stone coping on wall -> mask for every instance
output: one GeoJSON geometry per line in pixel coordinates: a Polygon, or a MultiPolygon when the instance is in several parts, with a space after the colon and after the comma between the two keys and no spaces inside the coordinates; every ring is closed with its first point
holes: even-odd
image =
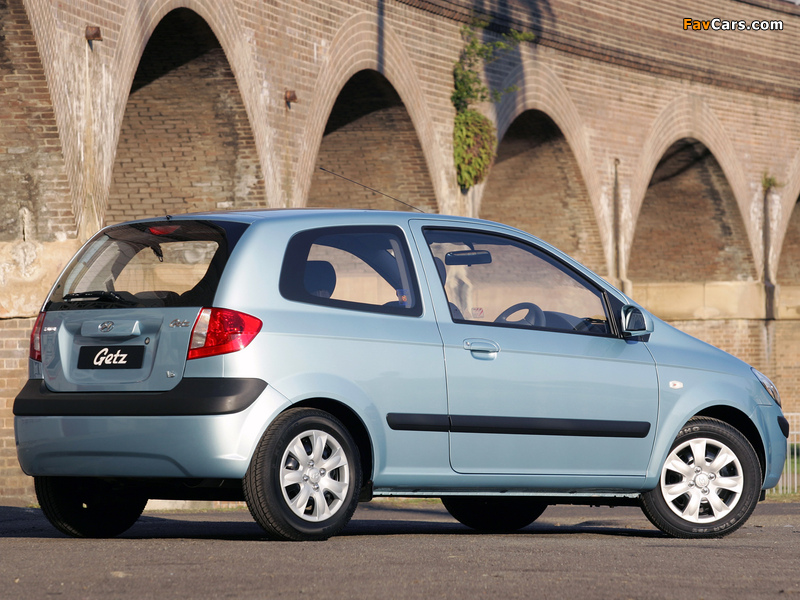
{"type": "MultiPolygon", "coordinates": [[[[668,320],[749,319],[765,319],[765,293],[763,283],[756,281],[741,282],[655,283],[633,283],[630,296],[661,319],[668,320]]],[[[795,313],[794,318],[800,318],[800,314],[795,313]]]]}
{"type": "Polygon", "coordinates": [[[36,315],[55,280],[81,245],[75,238],[62,241],[48,242],[20,241],[0,243],[0,288],[3,292],[0,296],[0,319],[28,317],[36,315]]]}
{"type": "Polygon", "coordinates": [[[780,319],[800,319],[800,285],[778,285],[776,288],[776,301],[777,317],[780,319]]]}

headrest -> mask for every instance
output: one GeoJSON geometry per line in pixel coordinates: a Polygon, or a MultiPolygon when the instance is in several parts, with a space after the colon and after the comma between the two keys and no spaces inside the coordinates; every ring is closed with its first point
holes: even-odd
{"type": "Polygon", "coordinates": [[[308,261],[305,266],[304,283],[305,289],[312,295],[324,298],[331,298],[336,285],[336,275],[334,267],[328,261],[308,261]]]}

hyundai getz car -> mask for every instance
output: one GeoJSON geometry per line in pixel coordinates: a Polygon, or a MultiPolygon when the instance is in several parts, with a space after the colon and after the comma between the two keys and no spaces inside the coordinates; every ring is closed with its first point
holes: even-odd
{"type": "Polygon", "coordinates": [[[36,320],[30,344],[29,380],[14,402],[17,450],[22,469],[33,478],[42,511],[58,530],[76,536],[114,536],[135,523],[149,498],[245,500],[255,520],[276,540],[322,540],[343,530],[359,502],[379,496],[439,497],[453,518],[479,531],[511,531],[530,525],[551,503],[639,504],[653,524],[671,536],[700,538],[726,535],[741,526],[781,473],[789,430],[775,385],[749,365],[662,322],[593,273],[543,241],[508,226],[468,218],[395,212],[312,210],[271,210],[184,215],[110,225],[88,241],[60,275],[36,320]]]}

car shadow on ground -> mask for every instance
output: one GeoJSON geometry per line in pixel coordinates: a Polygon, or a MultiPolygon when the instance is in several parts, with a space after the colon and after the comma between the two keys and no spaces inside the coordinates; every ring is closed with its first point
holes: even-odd
{"type": "MultiPolygon", "coordinates": [[[[130,529],[119,537],[125,539],[187,539],[248,540],[252,541],[269,540],[264,532],[246,511],[222,512],[204,512],[145,513],[130,529]]],[[[339,536],[344,537],[418,535],[462,536],[493,535],[477,532],[454,521],[440,509],[371,507],[367,509],[361,508],[339,536]]],[[[658,530],[645,529],[617,520],[590,520],[568,524],[548,522],[544,519],[516,532],[496,535],[597,535],[621,537],[654,538],[665,537],[658,530]]],[[[39,508],[0,507],[0,538],[69,538],[50,525],[39,508]]]]}

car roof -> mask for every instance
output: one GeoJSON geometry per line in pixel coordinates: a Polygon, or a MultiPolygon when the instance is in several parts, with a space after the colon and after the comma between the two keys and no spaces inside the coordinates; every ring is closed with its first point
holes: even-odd
{"type": "MultiPolygon", "coordinates": [[[[388,223],[396,223],[405,222],[410,218],[418,218],[479,223],[487,224],[489,221],[453,215],[446,215],[435,213],[417,213],[409,211],[372,210],[360,209],[306,208],[266,208],[264,209],[232,210],[186,213],[139,219],[133,222],[198,219],[250,223],[261,221],[301,220],[306,221],[347,221],[355,223],[377,222],[388,223]]],[[[508,225],[498,224],[513,229],[508,225]]]]}

